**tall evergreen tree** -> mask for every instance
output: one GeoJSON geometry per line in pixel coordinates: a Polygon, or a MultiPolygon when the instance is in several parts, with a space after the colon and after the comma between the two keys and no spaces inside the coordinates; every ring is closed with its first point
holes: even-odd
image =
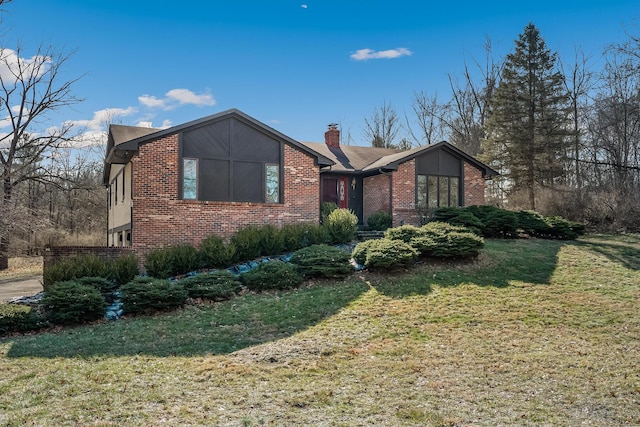
{"type": "Polygon", "coordinates": [[[515,42],[515,51],[507,55],[499,84],[489,106],[489,114],[486,126],[486,138],[483,142],[484,154],[483,159],[501,170],[507,182],[506,187],[510,193],[526,191],[529,209],[536,209],[536,190],[541,187],[554,188],[563,175],[563,165],[570,134],[570,118],[569,99],[564,84],[564,77],[556,68],[557,54],[550,52],[535,25],[530,22],[515,42]]]}

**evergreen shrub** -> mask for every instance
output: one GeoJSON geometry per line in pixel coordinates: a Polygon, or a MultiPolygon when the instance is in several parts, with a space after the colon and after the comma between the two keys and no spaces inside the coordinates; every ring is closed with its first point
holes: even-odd
{"type": "Polygon", "coordinates": [[[256,268],[241,275],[241,279],[247,288],[255,291],[276,290],[295,288],[301,285],[303,279],[295,265],[278,261],[275,261],[261,264],[256,268]]]}
{"type": "Polygon", "coordinates": [[[32,308],[28,306],[17,304],[0,303],[0,336],[16,332],[25,332],[37,330],[47,326],[47,322],[45,318],[41,316],[32,308]]]}
{"type": "Polygon", "coordinates": [[[466,208],[478,218],[479,218],[483,225],[482,232],[484,237],[495,238],[517,238],[518,222],[516,214],[514,212],[487,205],[477,205],[466,208]]]}
{"type": "Polygon", "coordinates": [[[109,303],[113,301],[113,294],[116,290],[118,286],[116,282],[102,277],[80,277],[82,278],[73,279],[77,282],[84,285],[90,286],[97,290],[102,294],[105,299],[109,303]]]}
{"type": "Polygon", "coordinates": [[[394,240],[398,240],[407,243],[411,242],[411,240],[421,234],[421,229],[412,225],[403,225],[397,227],[391,228],[386,231],[384,235],[386,239],[394,240]]]}
{"type": "Polygon", "coordinates": [[[285,247],[284,236],[280,229],[270,224],[266,224],[259,228],[260,234],[259,232],[260,251],[261,255],[266,256],[282,254],[285,247]]]}
{"type": "Polygon", "coordinates": [[[69,281],[59,282],[49,287],[42,300],[42,305],[49,321],[54,324],[68,325],[89,322],[102,318],[107,304],[103,295],[96,289],[92,286],[80,283],[74,280],[69,281]]]}
{"type": "Polygon", "coordinates": [[[193,271],[200,267],[199,253],[194,247],[188,244],[180,244],[151,250],[147,255],[145,261],[145,267],[147,274],[155,278],[164,279],[193,271]]]}
{"type": "Polygon", "coordinates": [[[60,260],[52,265],[47,267],[43,273],[43,286],[45,293],[53,285],[58,282],[68,281],[82,277],[99,277],[110,278],[112,275],[112,269],[108,262],[101,258],[95,255],[80,255],[82,256],[73,257],[60,260]]]}
{"type": "Polygon", "coordinates": [[[462,226],[456,226],[442,222],[431,222],[420,228],[423,233],[412,240],[412,246],[423,256],[428,256],[445,258],[454,257],[469,257],[476,256],[484,245],[484,239],[462,226]]]}
{"type": "Polygon", "coordinates": [[[188,298],[188,294],[185,288],[180,283],[159,279],[137,278],[120,288],[122,305],[124,313],[136,313],[149,314],[154,312],[177,308],[183,306],[188,298]]]}
{"type": "Polygon", "coordinates": [[[340,249],[324,244],[314,245],[299,250],[295,252],[290,260],[291,263],[298,266],[298,271],[305,277],[336,278],[342,278],[347,276],[353,272],[353,268],[350,262],[350,255],[346,252],[340,249]]]}
{"type": "Polygon", "coordinates": [[[326,221],[328,217],[334,210],[338,209],[338,205],[336,203],[332,202],[322,202],[320,206],[320,214],[321,222],[323,225],[326,221]]]}
{"type": "Polygon", "coordinates": [[[334,209],[328,216],[324,224],[333,243],[349,243],[356,237],[358,218],[350,209],[334,209]]]}
{"type": "Polygon", "coordinates": [[[113,261],[112,262],[112,277],[115,281],[117,285],[123,285],[131,281],[135,276],[139,274],[138,261],[137,257],[133,254],[129,254],[120,257],[113,261]]]}
{"type": "Polygon", "coordinates": [[[359,243],[354,250],[354,259],[360,260],[365,259],[362,263],[366,268],[373,269],[391,269],[409,266],[414,263],[418,253],[413,247],[401,240],[393,240],[384,238],[382,239],[374,239],[359,243]]]}
{"type": "Polygon", "coordinates": [[[236,252],[235,257],[235,261],[249,261],[261,256],[262,246],[261,242],[262,234],[260,227],[254,226],[247,226],[240,229],[231,237],[231,244],[233,244],[236,252]]]}
{"type": "Polygon", "coordinates": [[[432,221],[439,222],[445,222],[454,225],[464,226],[471,231],[482,237],[484,225],[480,219],[474,215],[471,211],[466,208],[456,207],[444,207],[436,210],[433,215],[432,221]]]}
{"type": "Polygon", "coordinates": [[[236,252],[234,244],[226,244],[221,237],[214,235],[210,235],[201,242],[198,251],[202,266],[205,268],[216,268],[227,267],[232,264],[236,252]]]}
{"type": "Polygon", "coordinates": [[[392,223],[392,219],[391,215],[387,212],[380,210],[370,215],[367,219],[367,224],[369,229],[376,231],[384,231],[391,227],[392,223]]]}
{"type": "Polygon", "coordinates": [[[532,237],[545,238],[549,236],[551,227],[546,220],[544,216],[534,211],[528,210],[521,210],[516,213],[519,229],[526,234],[532,237]]]}
{"type": "Polygon", "coordinates": [[[240,289],[242,283],[238,278],[228,271],[224,270],[219,270],[209,273],[201,274],[185,278],[179,282],[187,292],[190,298],[199,298],[217,301],[227,300],[233,297],[240,289]]]}

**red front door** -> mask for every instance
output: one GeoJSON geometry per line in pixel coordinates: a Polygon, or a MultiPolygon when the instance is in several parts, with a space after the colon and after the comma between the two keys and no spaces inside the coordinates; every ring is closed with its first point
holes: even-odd
{"type": "Polygon", "coordinates": [[[322,202],[332,202],[337,204],[341,208],[348,208],[348,177],[344,176],[339,177],[324,177],[322,184],[322,202]]]}
{"type": "Polygon", "coordinates": [[[337,187],[338,195],[338,204],[339,208],[344,208],[344,209],[348,208],[348,181],[347,177],[341,176],[338,180],[338,189],[337,187]]]}

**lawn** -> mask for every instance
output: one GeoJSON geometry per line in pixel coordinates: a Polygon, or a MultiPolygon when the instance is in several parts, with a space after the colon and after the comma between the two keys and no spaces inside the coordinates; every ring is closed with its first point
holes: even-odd
{"type": "Polygon", "coordinates": [[[607,426],[640,425],[640,235],[590,235],[573,242],[531,240],[489,241],[477,261],[460,264],[425,263],[412,270],[393,274],[360,273],[340,283],[318,282],[294,291],[256,295],[246,294],[228,302],[188,307],[178,312],[0,340],[0,426],[34,425],[151,426],[217,425],[230,426],[359,426],[580,425],[607,426]]]}

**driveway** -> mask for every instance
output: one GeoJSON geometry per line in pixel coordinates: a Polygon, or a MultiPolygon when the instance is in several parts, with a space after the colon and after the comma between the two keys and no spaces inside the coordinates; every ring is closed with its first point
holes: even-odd
{"type": "Polygon", "coordinates": [[[0,302],[5,302],[14,297],[35,295],[43,290],[42,285],[42,276],[32,276],[34,277],[7,279],[0,280],[0,302]]]}

